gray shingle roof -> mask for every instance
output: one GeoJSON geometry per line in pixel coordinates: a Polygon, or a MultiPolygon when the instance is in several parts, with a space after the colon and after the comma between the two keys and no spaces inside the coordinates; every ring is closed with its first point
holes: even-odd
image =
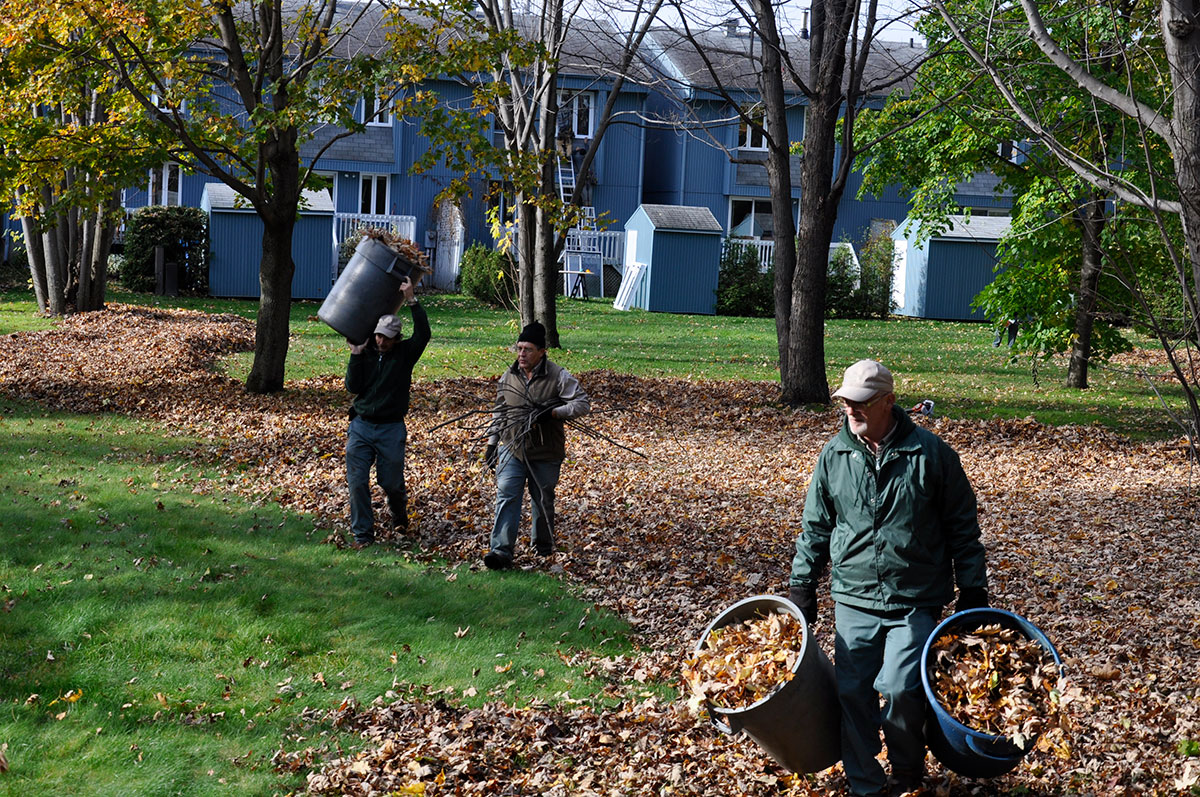
{"type": "Polygon", "coordinates": [[[1011,218],[1007,216],[988,216],[976,215],[968,216],[956,215],[949,217],[950,225],[945,231],[932,237],[936,239],[963,239],[993,242],[997,241],[1007,233],[1011,226],[1011,218]]]}
{"type": "Polygon", "coordinates": [[[658,230],[711,232],[722,233],[723,229],[708,207],[644,204],[640,207],[658,230]]]}
{"type": "MultiPolygon", "coordinates": [[[[690,88],[711,88],[719,84],[728,89],[757,93],[757,80],[763,44],[759,38],[751,35],[745,25],[732,34],[723,26],[690,30],[695,43],[689,41],[685,32],[677,28],[657,27],[652,30],[648,47],[659,55],[658,70],[669,80],[690,88]]],[[[864,74],[863,87],[869,93],[888,94],[898,89],[907,92],[911,87],[911,78],[899,78],[928,53],[923,46],[876,40],[864,74]]],[[[796,35],[784,35],[783,43],[802,79],[807,80],[810,40],[796,35]]],[[[785,72],[785,89],[798,92],[798,87],[785,72]]]]}

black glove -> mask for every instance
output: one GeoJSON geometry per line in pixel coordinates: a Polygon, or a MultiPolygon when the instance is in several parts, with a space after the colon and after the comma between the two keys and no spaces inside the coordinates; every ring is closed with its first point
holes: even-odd
{"type": "Polygon", "coordinates": [[[801,611],[808,625],[812,625],[817,622],[818,614],[816,594],[814,589],[795,586],[789,586],[789,598],[801,611]]]}
{"type": "Polygon", "coordinates": [[[556,402],[545,405],[535,405],[533,409],[532,420],[532,425],[541,424],[554,419],[553,411],[556,407],[561,406],[561,402],[556,402]]]}
{"type": "Polygon", "coordinates": [[[967,587],[959,589],[959,597],[955,607],[955,613],[969,609],[980,608],[985,608],[989,606],[988,593],[986,587],[967,587]]]}
{"type": "Polygon", "coordinates": [[[487,446],[484,457],[485,463],[489,469],[493,471],[496,469],[498,458],[498,448],[497,444],[493,443],[487,446]]]}

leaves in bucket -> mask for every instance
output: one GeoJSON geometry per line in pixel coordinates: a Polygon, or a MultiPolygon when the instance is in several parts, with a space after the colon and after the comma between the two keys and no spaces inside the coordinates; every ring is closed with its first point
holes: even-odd
{"type": "Polygon", "coordinates": [[[684,662],[682,676],[692,695],[689,704],[696,711],[705,700],[715,706],[728,709],[745,708],[764,698],[790,680],[804,641],[804,626],[798,619],[789,614],[773,613],[763,617],[714,629],[694,657],[684,662]]]}
{"type": "Polygon", "coordinates": [[[953,718],[971,730],[1006,737],[1019,748],[1026,749],[1033,738],[1039,738],[1039,747],[1053,750],[1064,757],[1070,754],[1062,733],[1065,729],[1059,669],[1052,656],[1041,645],[1013,629],[991,623],[967,634],[948,633],[936,639],[931,647],[934,657],[931,675],[933,689],[940,703],[953,718]],[[1041,734],[1049,730],[1058,732],[1041,741],[1041,734]]]}

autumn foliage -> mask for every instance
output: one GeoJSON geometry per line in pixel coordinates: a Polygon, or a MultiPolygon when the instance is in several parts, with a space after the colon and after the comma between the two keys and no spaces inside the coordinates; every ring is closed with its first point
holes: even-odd
{"type": "MultiPolygon", "coordinates": [[[[642,647],[633,657],[575,662],[605,697],[603,704],[462,707],[406,684],[374,705],[313,705],[305,715],[308,729],[282,740],[275,766],[309,773],[314,793],[767,795],[837,793],[845,784],[838,768],[803,779],[782,770],[747,739],[720,735],[676,700],[653,695],[650,683],[677,684],[687,651],[721,608],[748,596],[784,592],[807,481],[817,454],[839,423],[835,412],[795,410],[776,405],[777,384],[634,378],[606,371],[580,374],[594,402],[593,425],[646,459],[595,438],[571,437],[557,504],[558,548],[552,573],[574,585],[585,599],[628,619],[642,647]],[[362,751],[331,750],[313,723],[353,728],[362,734],[362,751]]],[[[1014,772],[994,781],[968,782],[929,762],[930,782],[941,795],[1010,793],[1185,796],[1200,780],[1195,758],[1179,753],[1200,738],[1200,585],[1196,535],[1200,517],[1194,465],[1168,443],[1134,443],[1097,427],[1049,427],[1030,420],[965,421],[919,418],[959,452],[979,498],[992,604],[1029,618],[1054,641],[1072,678],[1068,703],[1070,758],[1034,749],[1014,772]]],[[[200,443],[186,453],[206,465],[190,486],[196,491],[232,491],[312,514],[335,542],[345,537],[347,502],[342,459],[348,401],[340,373],[290,383],[280,395],[255,396],[210,367],[215,356],[252,347],[254,328],[245,318],[112,304],[106,311],[67,317],[52,330],[0,336],[0,393],[73,412],[115,411],[145,417],[200,443]]],[[[494,393],[494,373],[471,378],[417,382],[409,417],[408,481],[415,532],[401,543],[431,560],[476,563],[486,550],[495,485],[470,430],[437,424],[488,405],[494,393]]],[[[810,642],[832,650],[828,592],[821,589],[821,618],[810,642]]],[[[897,368],[902,401],[945,398],[929,386],[916,393],[897,368]]],[[[517,551],[518,567],[545,567],[528,551],[517,551]]]]}

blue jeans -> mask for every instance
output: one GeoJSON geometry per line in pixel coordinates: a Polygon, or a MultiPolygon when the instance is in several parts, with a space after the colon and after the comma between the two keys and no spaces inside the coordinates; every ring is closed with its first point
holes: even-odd
{"type": "Polygon", "coordinates": [[[894,612],[867,612],[836,602],[835,671],[842,711],[842,744],[843,764],[853,795],[867,795],[882,791],[887,785],[886,775],[875,756],[881,751],[880,732],[882,726],[893,777],[917,777],[924,773],[926,704],[920,670],[922,648],[939,621],[940,609],[925,608],[894,612]],[[886,705],[880,710],[880,694],[886,705]]]}
{"type": "Polygon", "coordinates": [[[407,435],[404,421],[376,425],[357,416],[350,423],[345,450],[347,483],[349,490],[351,528],[356,542],[369,542],[374,540],[374,515],[371,501],[370,468],[375,465],[377,482],[385,493],[395,523],[407,524],[407,499],[404,476],[405,450],[407,435]]]}
{"type": "Polygon", "coordinates": [[[501,446],[498,453],[496,474],[497,492],[495,504],[495,520],[490,543],[490,551],[509,559],[513,558],[522,508],[524,490],[527,485],[531,503],[532,529],[531,536],[534,547],[541,553],[548,553],[553,550],[554,492],[561,471],[561,461],[543,461],[525,462],[513,455],[506,446],[501,446]]]}

